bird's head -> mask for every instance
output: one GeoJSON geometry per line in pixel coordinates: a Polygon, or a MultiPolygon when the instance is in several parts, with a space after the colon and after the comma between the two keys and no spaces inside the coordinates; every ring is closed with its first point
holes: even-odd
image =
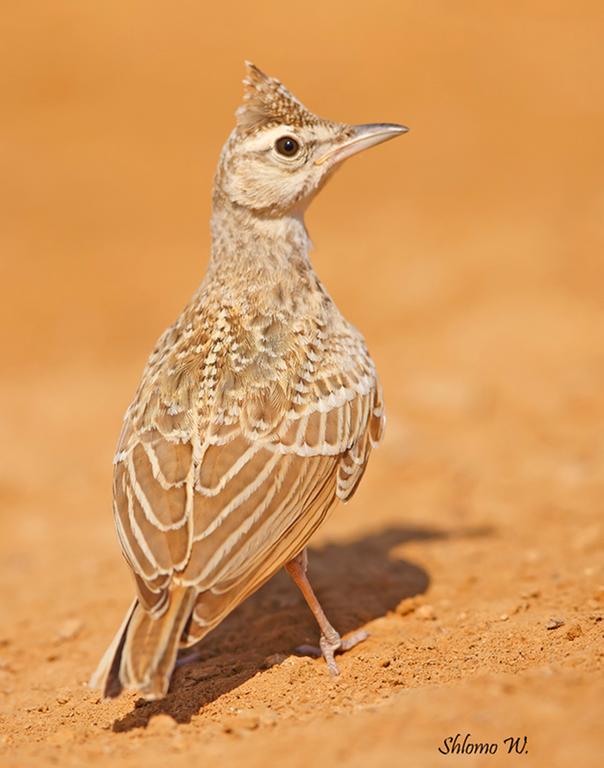
{"type": "Polygon", "coordinates": [[[266,75],[251,63],[247,63],[247,76],[244,81],[244,101],[237,111],[237,125],[223,149],[216,177],[215,193],[219,198],[251,211],[269,216],[279,216],[297,210],[303,210],[330,175],[345,159],[365,149],[404,133],[408,129],[403,126],[389,123],[350,125],[334,122],[316,116],[297,100],[279,81],[266,75]]]}

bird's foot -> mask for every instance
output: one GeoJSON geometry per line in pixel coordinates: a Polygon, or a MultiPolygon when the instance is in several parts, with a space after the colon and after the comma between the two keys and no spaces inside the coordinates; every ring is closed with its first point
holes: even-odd
{"type": "Polygon", "coordinates": [[[368,638],[368,632],[364,630],[359,630],[351,635],[342,639],[337,632],[329,633],[329,636],[321,635],[319,647],[308,645],[304,645],[298,646],[294,651],[300,655],[309,655],[317,658],[323,656],[327,665],[329,672],[332,676],[338,676],[340,672],[335,659],[335,654],[344,652],[351,649],[368,638]]]}

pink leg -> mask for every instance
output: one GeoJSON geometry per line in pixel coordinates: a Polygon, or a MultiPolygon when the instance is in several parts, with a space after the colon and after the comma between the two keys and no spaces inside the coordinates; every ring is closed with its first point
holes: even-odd
{"type": "Polygon", "coordinates": [[[314,592],[306,573],[307,569],[307,555],[305,550],[284,566],[302,593],[321,630],[320,645],[320,651],[326,661],[330,674],[335,676],[340,674],[339,670],[334,657],[336,651],[344,651],[349,650],[368,637],[368,633],[364,630],[360,630],[343,640],[328,620],[314,592]]]}

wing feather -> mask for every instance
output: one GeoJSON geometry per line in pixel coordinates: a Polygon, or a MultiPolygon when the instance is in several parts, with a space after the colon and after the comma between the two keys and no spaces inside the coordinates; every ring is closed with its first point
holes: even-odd
{"type": "MultiPolygon", "coordinates": [[[[168,390],[169,373],[158,373],[144,397],[140,392],[128,414],[116,456],[114,478],[114,511],[119,538],[126,558],[134,572],[142,605],[156,617],[168,608],[168,593],[176,585],[194,588],[198,593],[187,637],[191,642],[202,636],[257,587],[303,548],[338,499],[347,501],[357,488],[372,449],[382,435],[384,419],[380,387],[362,339],[351,330],[332,338],[319,328],[314,343],[305,342],[306,356],[298,361],[298,376],[246,387],[235,376],[223,380],[222,390],[216,390],[217,376],[211,352],[204,367],[187,362],[172,367],[179,391],[168,390]],[[200,405],[192,383],[202,369],[212,400],[200,405]]],[[[288,368],[274,364],[278,372],[288,368]]]]}
{"type": "MultiPolygon", "coordinates": [[[[201,592],[198,598],[186,640],[187,644],[198,641],[222,620],[230,611],[268,579],[282,566],[302,550],[311,536],[324,519],[332,505],[335,487],[335,463],[324,457],[314,457],[310,459],[303,459],[304,463],[314,465],[311,471],[307,471],[305,481],[300,482],[295,492],[290,491],[280,506],[281,517],[280,535],[277,540],[265,529],[256,531],[256,538],[265,536],[264,546],[252,548],[252,557],[244,561],[244,567],[237,568],[228,578],[225,573],[211,588],[201,592]],[[292,515],[300,497],[312,485],[314,491],[302,514],[292,515]]],[[[294,463],[301,460],[291,457],[294,463]]]]}

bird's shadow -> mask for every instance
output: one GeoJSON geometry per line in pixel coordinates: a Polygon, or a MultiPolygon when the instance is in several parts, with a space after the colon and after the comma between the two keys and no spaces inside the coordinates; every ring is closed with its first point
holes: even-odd
{"type": "MultiPolygon", "coordinates": [[[[113,723],[113,731],[122,732],[146,726],[152,716],[161,713],[169,714],[179,723],[188,722],[202,707],[243,683],[267,666],[267,657],[277,654],[290,654],[301,644],[318,644],[318,628],[303,599],[287,575],[282,570],[255,594],[241,605],[209,635],[199,643],[195,660],[178,668],[174,673],[168,696],[158,701],[137,700],[134,709],[113,723]]],[[[346,543],[331,543],[321,547],[309,549],[309,576],[330,622],[343,635],[394,609],[401,600],[425,592],[430,582],[428,574],[423,568],[401,558],[399,547],[409,541],[484,535],[488,530],[442,531],[426,528],[393,527],[346,543]]]]}

